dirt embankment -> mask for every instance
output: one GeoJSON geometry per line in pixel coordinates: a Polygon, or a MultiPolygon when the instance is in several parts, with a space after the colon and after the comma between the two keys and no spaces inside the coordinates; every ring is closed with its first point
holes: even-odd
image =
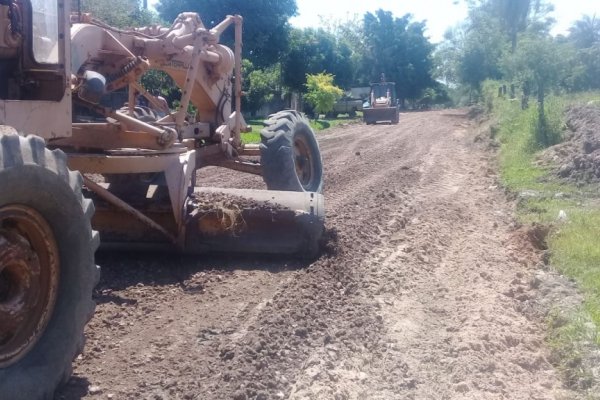
{"type": "Polygon", "coordinates": [[[575,183],[587,184],[600,182],[600,105],[587,105],[585,106],[574,106],[568,110],[566,124],[568,129],[563,143],[554,146],[545,151],[542,156],[541,161],[555,170],[557,175],[575,183]]]}
{"type": "MultiPolygon", "coordinates": [[[[230,257],[176,258],[164,255],[101,254],[98,261],[105,271],[95,297],[99,303],[96,315],[87,330],[88,340],[85,354],[77,360],[74,378],[56,398],[175,399],[546,399],[565,394],[557,373],[549,363],[542,322],[530,310],[536,295],[535,273],[540,255],[528,244],[527,235],[514,226],[513,208],[497,185],[492,155],[474,140],[476,133],[465,111],[438,111],[402,115],[398,125],[349,125],[330,130],[319,136],[325,167],[328,243],[321,257],[310,264],[284,258],[230,257]]],[[[258,178],[208,168],[198,177],[202,185],[259,188],[264,186],[258,178]]]]}

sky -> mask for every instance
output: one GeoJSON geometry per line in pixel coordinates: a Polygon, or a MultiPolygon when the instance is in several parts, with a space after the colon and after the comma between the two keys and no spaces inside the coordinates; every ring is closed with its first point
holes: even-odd
{"type": "MultiPolygon", "coordinates": [[[[329,21],[343,21],[354,18],[354,16],[362,17],[366,11],[373,12],[380,8],[391,12],[398,18],[410,12],[416,21],[426,20],[427,29],[426,34],[432,42],[436,43],[442,40],[444,32],[450,27],[465,19],[468,11],[464,1],[456,0],[321,0],[297,0],[299,15],[291,19],[290,23],[294,26],[302,28],[307,27],[319,27],[322,19],[329,21]]],[[[552,32],[553,34],[566,33],[574,21],[579,20],[583,14],[591,15],[595,14],[600,17],[600,0],[552,0],[555,7],[553,17],[558,21],[552,32]]],[[[158,0],[148,0],[151,6],[158,2],[158,0]]]]}

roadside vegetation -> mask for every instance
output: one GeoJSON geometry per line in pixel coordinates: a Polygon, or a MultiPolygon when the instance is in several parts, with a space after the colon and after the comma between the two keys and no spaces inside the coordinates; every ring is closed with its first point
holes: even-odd
{"type": "MultiPolygon", "coordinates": [[[[554,353],[554,361],[563,372],[568,384],[584,391],[592,390],[593,380],[590,369],[586,361],[586,354],[600,350],[600,195],[598,184],[584,184],[562,180],[556,174],[556,170],[539,161],[546,147],[539,145],[539,112],[536,105],[524,110],[519,103],[496,95],[499,82],[486,82],[486,96],[492,119],[490,133],[500,146],[499,157],[502,184],[518,198],[518,216],[523,224],[541,224],[551,228],[547,241],[550,266],[576,283],[584,298],[583,304],[576,310],[565,310],[558,307],[549,313],[547,319],[549,330],[548,341],[554,353]]],[[[561,141],[566,130],[565,112],[571,107],[584,105],[595,101],[600,103],[600,91],[581,94],[566,94],[548,97],[545,111],[547,122],[548,135],[556,135],[557,141],[561,141]]]]}
{"type": "MultiPolygon", "coordinates": [[[[584,16],[572,25],[567,35],[550,35],[554,23],[552,2],[541,0],[480,0],[469,2],[469,16],[465,21],[447,32],[445,41],[438,46],[435,54],[438,76],[452,84],[451,95],[455,104],[478,104],[490,117],[490,135],[499,147],[499,162],[502,185],[518,199],[518,216],[523,224],[539,224],[550,228],[546,241],[549,266],[575,282],[584,299],[578,310],[557,307],[548,314],[548,341],[553,351],[553,361],[564,373],[567,383],[595,399],[600,390],[598,377],[593,378],[593,356],[600,353],[600,197],[598,180],[593,169],[585,173],[585,179],[574,179],[568,175],[573,167],[569,162],[561,161],[561,153],[584,147],[584,143],[576,143],[570,148],[559,144],[572,139],[573,126],[568,126],[574,107],[591,104],[600,107],[600,21],[597,16],[584,16]]],[[[588,157],[586,152],[580,159],[588,157]]]]}
{"type": "MultiPolygon", "coordinates": [[[[360,111],[356,116],[352,117],[345,114],[340,115],[336,118],[327,118],[323,115],[320,115],[319,118],[310,120],[310,124],[313,130],[317,133],[320,131],[340,125],[360,122],[362,119],[362,114],[360,111]]],[[[264,119],[252,119],[246,121],[252,129],[251,132],[242,133],[242,140],[246,143],[260,143],[260,132],[263,127],[262,123],[264,119]]]]}

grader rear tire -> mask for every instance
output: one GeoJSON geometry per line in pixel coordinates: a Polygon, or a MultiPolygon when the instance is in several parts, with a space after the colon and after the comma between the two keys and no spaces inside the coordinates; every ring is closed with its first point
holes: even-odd
{"type": "Polygon", "coordinates": [[[269,190],[322,192],[323,182],[323,167],[319,147],[315,136],[307,120],[302,115],[295,111],[288,110],[274,114],[264,123],[265,127],[261,132],[261,162],[263,170],[263,178],[269,190]]]}
{"type": "Polygon", "coordinates": [[[90,295],[99,278],[99,271],[94,262],[94,253],[99,243],[98,233],[91,230],[90,220],[94,210],[92,202],[81,195],[82,179],[80,173],[68,171],[66,157],[60,150],[48,151],[42,138],[30,136],[26,138],[13,133],[0,134],[0,397],[15,400],[52,399],[56,388],[70,377],[72,360],[83,349],[83,329],[96,307],[90,295]]]}

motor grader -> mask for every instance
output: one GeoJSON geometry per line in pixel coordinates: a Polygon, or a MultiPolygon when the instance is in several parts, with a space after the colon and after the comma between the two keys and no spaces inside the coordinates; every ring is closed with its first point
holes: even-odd
{"type": "Polygon", "coordinates": [[[197,253],[209,251],[316,254],[323,227],[322,167],[318,144],[305,118],[293,110],[271,115],[261,133],[261,145],[244,145],[240,136],[247,126],[241,113],[242,16],[229,16],[212,28],[206,27],[196,13],[181,13],[170,27],[154,26],[131,29],[115,29],[82,12],[73,13],[65,0],[0,0],[0,399],[26,399],[51,398],[55,387],[69,378],[73,358],[83,349],[83,328],[95,310],[91,295],[99,274],[93,255],[99,244],[142,249],[163,249],[197,253]],[[223,189],[198,186],[196,172],[209,165],[262,176],[268,190],[223,189]],[[142,76],[151,69],[166,72],[181,90],[180,106],[175,112],[167,109],[139,83],[142,76]],[[233,50],[219,42],[225,30],[234,30],[233,50]],[[126,97],[124,104],[114,106],[114,94],[126,97]],[[150,106],[140,106],[135,98],[144,96],[150,106]]]}

